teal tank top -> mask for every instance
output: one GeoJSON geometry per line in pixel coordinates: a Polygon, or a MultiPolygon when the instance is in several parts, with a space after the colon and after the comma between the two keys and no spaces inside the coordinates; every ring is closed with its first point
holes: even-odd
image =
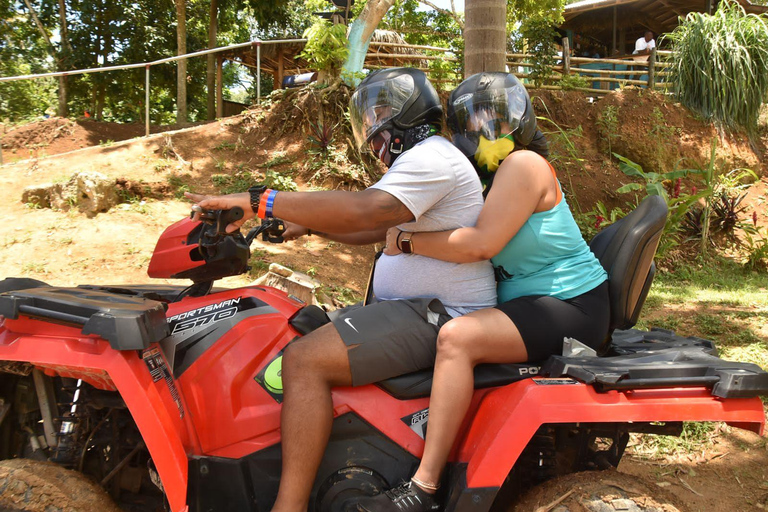
{"type": "Polygon", "coordinates": [[[498,302],[502,303],[522,296],[550,296],[566,300],[590,291],[607,279],[607,274],[584,240],[567,203],[561,192],[561,200],[556,206],[549,210],[532,214],[518,232],[499,253],[491,259],[496,272],[498,302]]]}

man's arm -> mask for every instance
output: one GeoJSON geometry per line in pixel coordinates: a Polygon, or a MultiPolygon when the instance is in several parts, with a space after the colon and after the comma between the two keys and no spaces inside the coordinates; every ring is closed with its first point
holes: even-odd
{"type": "MultiPolygon", "coordinates": [[[[341,235],[369,231],[382,231],[382,235],[390,227],[414,220],[414,216],[408,208],[392,195],[377,189],[367,189],[360,192],[335,191],[313,192],[279,192],[274,199],[273,216],[321,232],[341,235]]],[[[227,231],[233,231],[255,215],[250,206],[250,197],[248,193],[234,194],[223,196],[208,196],[186,193],[186,197],[205,209],[229,209],[235,206],[243,208],[245,215],[240,221],[230,224],[227,231]]]]}
{"type": "MultiPolygon", "coordinates": [[[[350,245],[366,245],[375,243],[384,242],[386,237],[386,229],[379,229],[381,230],[365,231],[347,234],[332,234],[314,231],[311,234],[330,240],[350,245]]],[[[308,235],[308,228],[289,222],[285,223],[286,228],[282,236],[287,242],[308,235]]]]}

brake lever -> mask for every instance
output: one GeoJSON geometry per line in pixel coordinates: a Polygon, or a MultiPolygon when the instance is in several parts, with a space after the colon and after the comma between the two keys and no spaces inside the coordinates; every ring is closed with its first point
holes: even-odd
{"type": "Polygon", "coordinates": [[[283,243],[284,241],[283,234],[286,228],[284,222],[280,219],[274,218],[269,221],[261,223],[263,227],[266,223],[266,227],[261,232],[263,241],[271,243],[283,243]]]}

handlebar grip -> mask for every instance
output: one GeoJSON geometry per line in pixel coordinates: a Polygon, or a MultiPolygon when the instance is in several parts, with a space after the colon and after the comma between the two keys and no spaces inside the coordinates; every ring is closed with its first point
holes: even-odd
{"type": "Polygon", "coordinates": [[[226,227],[233,222],[235,222],[243,218],[244,212],[242,208],[238,207],[234,207],[228,210],[221,210],[217,212],[217,224],[216,228],[218,233],[222,234],[226,234],[226,227]]]}

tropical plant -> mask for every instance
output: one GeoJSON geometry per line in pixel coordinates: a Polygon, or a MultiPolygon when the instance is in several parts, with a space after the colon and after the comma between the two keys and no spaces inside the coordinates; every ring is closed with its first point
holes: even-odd
{"type": "Polygon", "coordinates": [[[764,17],[745,13],[743,7],[733,0],[724,0],[714,14],[690,13],[676,29],[666,36],[674,53],[670,81],[675,84],[675,93],[681,102],[704,117],[731,128],[743,128],[752,135],[756,132],[760,107],[768,93],[768,24],[764,17]]]}
{"type": "Polygon", "coordinates": [[[614,139],[618,137],[618,129],[619,125],[618,116],[618,107],[614,105],[608,105],[603,110],[598,117],[596,122],[603,133],[604,138],[607,142],[608,146],[608,151],[609,157],[612,153],[612,143],[614,139]]]}
{"type": "Polygon", "coordinates": [[[307,39],[306,45],[300,57],[305,58],[313,68],[325,72],[329,77],[334,78],[340,74],[341,67],[349,52],[347,45],[346,24],[332,24],[327,20],[319,19],[303,33],[303,37],[307,39]]]}
{"type": "Polygon", "coordinates": [[[526,43],[528,53],[532,54],[531,63],[532,65],[529,70],[529,77],[533,82],[535,87],[539,87],[545,83],[547,79],[551,77],[553,71],[552,67],[555,62],[557,33],[549,18],[542,14],[535,14],[522,21],[520,28],[520,33],[526,43]]]}

